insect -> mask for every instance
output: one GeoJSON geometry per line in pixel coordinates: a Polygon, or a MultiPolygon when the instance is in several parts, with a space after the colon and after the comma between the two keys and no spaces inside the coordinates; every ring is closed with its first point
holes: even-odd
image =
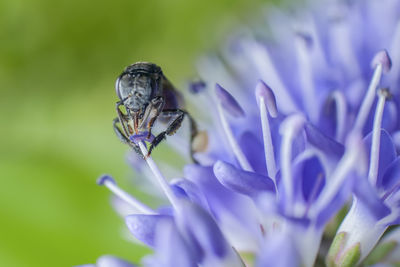
{"type": "MultiPolygon", "coordinates": [[[[191,137],[191,144],[197,134],[197,126],[195,122],[188,112],[182,109],[183,103],[183,99],[181,95],[164,75],[160,67],[152,63],[144,62],[137,62],[127,67],[117,79],[115,85],[116,93],[119,99],[116,104],[117,117],[113,121],[113,127],[116,134],[121,141],[129,145],[139,154],[145,158],[149,156],[153,150],[159,143],[165,139],[167,135],[171,136],[180,128],[181,124],[185,117],[189,118],[191,137]],[[137,135],[147,135],[145,139],[150,140],[153,126],[157,119],[163,121],[174,118],[167,128],[156,136],[151,140],[147,155],[143,155],[138,145],[131,140],[131,137],[137,135]]],[[[193,146],[191,145],[191,154],[192,160],[196,162],[193,158],[193,146]]]]}

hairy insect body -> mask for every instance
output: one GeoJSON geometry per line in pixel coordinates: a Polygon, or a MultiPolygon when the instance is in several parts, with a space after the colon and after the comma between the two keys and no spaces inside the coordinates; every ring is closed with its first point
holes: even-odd
{"type": "MultiPolygon", "coordinates": [[[[153,125],[159,117],[162,121],[167,121],[173,118],[172,122],[168,125],[167,129],[159,134],[151,141],[147,156],[149,156],[154,148],[169,135],[173,135],[180,127],[185,116],[189,118],[192,142],[197,133],[197,127],[195,122],[190,115],[186,111],[182,109],[183,103],[181,95],[165,77],[162,72],[161,68],[154,64],[145,62],[138,62],[127,67],[117,79],[115,88],[119,100],[116,105],[117,117],[113,122],[113,126],[116,133],[120,140],[129,145],[137,152],[141,154],[139,147],[131,140],[131,136],[147,133],[147,139],[151,138],[153,125]]],[[[191,155],[193,160],[193,151],[191,148],[191,155]]]]}

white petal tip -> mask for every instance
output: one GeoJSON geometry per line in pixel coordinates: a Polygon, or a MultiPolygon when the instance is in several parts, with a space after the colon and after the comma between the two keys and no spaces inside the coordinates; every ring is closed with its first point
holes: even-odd
{"type": "Polygon", "coordinates": [[[260,98],[264,98],[265,103],[268,111],[271,117],[276,118],[278,115],[275,96],[273,92],[268,85],[261,80],[260,79],[256,87],[255,92],[256,97],[258,104],[260,98]]]}
{"type": "Polygon", "coordinates": [[[381,65],[384,73],[388,73],[390,71],[392,64],[390,57],[387,51],[388,50],[382,50],[375,54],[375,55],[371,62],[371,66],[372,68],[376,68],[379,65],[381,65]]]}

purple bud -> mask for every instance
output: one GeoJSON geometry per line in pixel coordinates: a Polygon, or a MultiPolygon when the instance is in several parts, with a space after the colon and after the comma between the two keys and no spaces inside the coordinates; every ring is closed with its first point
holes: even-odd
{"type": "Polygon", "coordinates": [[[107,181],[112,183],[115,184],[117,183],[115,181],[111,176],[107,175],[102,175],[99,179],[98,177],[97,184],[100,185],[104,185],[107,181]]]}
{"type": "Polygon", "coordinates": [[[223,108],[233,116],[236,117],[244,117],[245,113],[238,103],[231,94],[218,84],[216,84],[215,89],[216,94],[223,108]]]}
{"type": "Polygon", "coordinates": [[[388,73],[390,71],[392,64],[391,60],[387,51],[388,50],[382,50],[375,54],[375,55],[371,62],[371,67],[374,68],[376,68],[380,63],[382,66],[382,68],[384,73],[388,73]]]}
{"type": "Polygon", "coordinates": [[[261,80],[260,79],[255,89],[255,93],[258,104],[259,104],[259,100],[261,97],[264,98],[265,103],[268,111],[271,117],[276,118],[278,115],[275,96],[273,92],[268,85],[261,80]]]}
{"type": "Polygon", "coordinates": [[[189,92],[193,94],[197,94],[202,92],[206,87],[206,83],[203,81],[198,81],[194,82],[191,82],[189,85],[189,92]]]}
{"type": "Polygon", "coordinates": [[[314,41],[311,35],[307,33],[303,32],[297,32],[296,35],[296,37],[300,40],[304,42],[304,43],[307,47],[308,48],[312,48],[312,47],[314,43],[314,41]]]}

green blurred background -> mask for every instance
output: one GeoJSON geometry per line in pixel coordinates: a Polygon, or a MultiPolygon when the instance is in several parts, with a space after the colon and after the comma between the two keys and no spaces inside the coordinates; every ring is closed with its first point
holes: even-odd
{"type": "MultiPolygon", "coordinates": [[[[0,266],[67,266],[94,262],[101,254],[113,254],[137,262],[143,254],[149,251],[144,247],[130,243],[121,237],[120,231],[123,221],[114,213],[109,204],[109,191],[95,185],[96,178],[103,173],[111,173],[123,186],[133,173],[125,161],[127,147],[119,142],[112,131],[111,122],[115,115],[114,105],[116,98],[113,83],[125,66],[137,61],[150,61],[159,64],[172,82],[182,85],[185,79],[195,77],[194,61],[203,51],[212,50],[224,37],[224,33],[233,27],[232,21],[247,21],[263,0],[204,0],[198,1],[176,0],[151,0],[143,1],[129,0],[104,1],[60,0],[2,0],[0,4],[0,117],[1,121],[0,156],[0,266]]],[[[145,197],[137,192],[129,191],[140,197],[145,197]]]]}

